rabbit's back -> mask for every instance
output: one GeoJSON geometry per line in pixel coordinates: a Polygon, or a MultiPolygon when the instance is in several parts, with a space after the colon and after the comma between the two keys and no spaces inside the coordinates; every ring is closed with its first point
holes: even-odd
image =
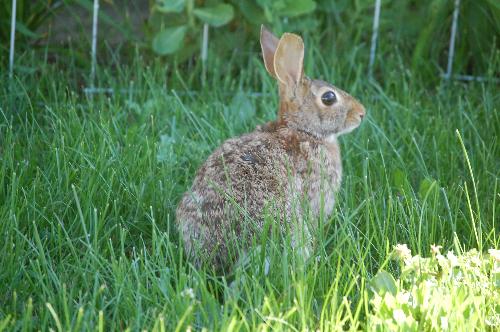
{"type": "Polygon", "coordinates": [[[340,178],[340,158],[336,143],[323,145],[306,135],[287,129],[282,130],[260,130],[225,142],[212,154],[198,171],[190,191],[185,194],[177,210],[177,220],[180,232],[188,252],[196,251],[203,254],[195,257],[198,261],[210,257],[218,266],[226,264],[231,237],[237,238],[240,245],[263,229],[263,216],[265,212],[273,213],[281,229],[286,229],[284,222],[290,221],[293,214],[299,218],[305,211],[299,201],[304,200],[308,202],[308,213],[316,216],[322,211],[328,215],[333,208],[333,194],[339,186],[340,178]],[[321,190],[325,193],[319,196],[321,190]]]}

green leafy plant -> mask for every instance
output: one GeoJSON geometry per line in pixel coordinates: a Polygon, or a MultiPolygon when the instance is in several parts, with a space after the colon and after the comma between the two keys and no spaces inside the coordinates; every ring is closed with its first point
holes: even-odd
{"type": "Polygon", "coordinates": [[[238,13],[242,18],[241,22],[245,22],[248,26],[246,30],[257,33],[261,24],[265,24],[272,27],[276,33],[298,30],[305,31],[317,28],[319,24],[323,21],[323,17],[319,16],[313,17],[307,14],[312,14],[317,8],[317,1],[313,0],[280,0],[276,1],[268,0],[259,0],[255,1],[251,0],[233,0],[234,5],[238,8],[238,13]]]}
{"type": "Polygon", "coordinates": [[[220,27],[229,23],[234,18],[234,10],[232,5],[221,2],[211,2],[198,7],[194,0],[157,0],[154,5],[150,25],[155,27],[159,25],[159,27],[154,33],[152,40],[152,48],[154,52],[160,55],[164,55],[179,54],[180,57],[185,57],[190,55],[198,48],[200,43],[198,41],[201,35],[201,24],[207,24],[212,27],[220,27]]]}
{"type": "Polygon", "coordinates": [[[372,310],[368,318],[368,324],[371,330],[437,331],[456,330],[472,330],[477,327],[483,330],[494,330],[500,327],[500,250],[489,249],[489,255],[483,255],[474,249],[457,256],[450,250],[445,256],[440,253],[441,246],[431,246],[431,257],[425,258],[418,255],[412,256],[410,251],[406,245],[399,245],[394,248],[393,256],[401,263],[401,277],[396,281],[391,274],[382,270],[371,280],[371,288],[373,292],[373,296],[371,300],[372,310]]]}
{"type": "Polygon", "coordinates": [[[237,1],[240,11],[247,20],[255,24],[268,23],[275,23],[284,17],[291,18],[310,13],[314,11],[316,7],[316,2],[313,0],[280,0],[276,1],[268,0],[259,0],[255,1],[247,0],[242,1],[237,1]]]}

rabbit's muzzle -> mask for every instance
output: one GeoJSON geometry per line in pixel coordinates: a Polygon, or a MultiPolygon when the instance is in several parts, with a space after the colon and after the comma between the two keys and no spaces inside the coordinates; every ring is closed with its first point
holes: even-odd
{"type": "Polygon", "coordinates": [[[363,105],[357,101],[353,99],[346,117],[343,128],[339,134],[343,134],[351,131],[358,127],[361,123],[366,114],[366,111],[363,105]]]}

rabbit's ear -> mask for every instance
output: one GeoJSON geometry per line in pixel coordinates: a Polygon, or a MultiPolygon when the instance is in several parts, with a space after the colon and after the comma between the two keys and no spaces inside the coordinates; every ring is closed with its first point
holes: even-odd
{"type": "Polygon", "coordinates": [[[297,35],[285,32],[279,41],[274,58],[274,65],[276,76],[280,82],[288,86],[294,86],[302,80],[303,72],[304,44],[301,37],[297,35]]]}
{"type": "Polygon", "coordinates": [[[266,68],[269,73],[272,76],[276,78],[276,75],[274,67],[274,57],[276,49],[278,45],[279,39],[275,36],[263,25],[261,25],[260,41],[264,62],[266,68]]]}

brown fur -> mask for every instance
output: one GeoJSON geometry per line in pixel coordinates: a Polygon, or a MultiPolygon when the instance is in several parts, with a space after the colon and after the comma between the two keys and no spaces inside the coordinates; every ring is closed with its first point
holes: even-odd
{"type": "Polygon", "coordinates": [[[311,218],[316,219],[323,211],[327,217],[334,208],[334,195],[340,186],[342,171],[340,152],[336,137],[357,127],[364,115],[364,107],[347,93],[325,82],[306,78],[302,73],[303,45],[301,37],[291,34],[285,34],[279,40],[263,27],[261,41],[266,68],[272,76],[278,79],[280,96],[278,120],[258,127],[254,132],[225,141],[207,160],[197,173],[190,191],[185,194],[177,209],[177,224],[187,252],[194,257],[196,263],[210,262],[219,268],[231,264],[230,257],[237,257],[235,242],[244,248],[254,237],[262,232],[264,225],[264,212],[269,211],[276,213],[275,219],[282,231],[289,229],[295,234],[302,232],[296,228],[302,221],[311,218]],[[320,101],[322,91],[334,91],[338,101],[329,107],[320,101]],[[304,201],[308,203],[306,208],[302,205],[304,201]]]}

